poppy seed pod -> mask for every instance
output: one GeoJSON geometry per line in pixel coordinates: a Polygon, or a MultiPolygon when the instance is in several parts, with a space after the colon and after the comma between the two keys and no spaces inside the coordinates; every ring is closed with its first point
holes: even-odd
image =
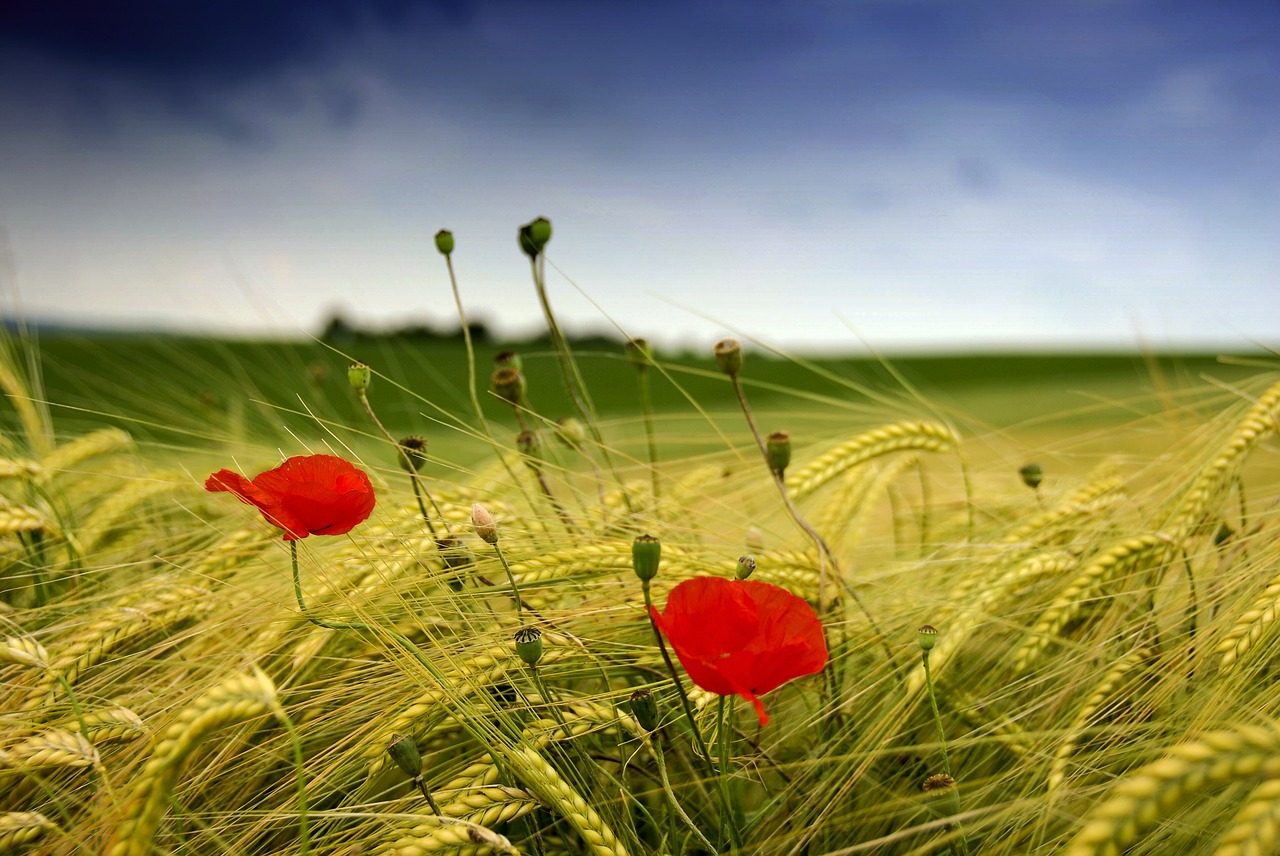
{"type": "Polygon", "coordinates": [[[920,648],[923,652],[927,652],[933,649],[937,643],[938,630],[931,625],[926,624],[917,630],[917,641],[920,648]]]}
{"type": "Polygon", "coordinates": [[[769,468],[779,479],[783,478],[785,471],[791,460],[791,448],[790,435],[784,431],[775,431],[766,436],[766,452],[769,468]]]}
{"type": "Polygon", "coordinates": [[[472,560],[470,554],[465,548],[462,541],[456,538],[447,538],[439,538],[436,542],[437,550],[446,569],[457,570],[470,566],[472,560]]]}
{"type": "Polygon", "coordinates": [[[926,778],[922,784],[922,790],[927,793],[931,793],[944,792],[956,788],[956,782],[953,777],[944,773],[932,775],[926,778]]]}
{"type": "Polygon", "coordinates": [[[491,384],[495,393],[498,397],[514,406],[518,406],[523,402],[526,385],[524,377],[520,370],[513,367],[508,366],[495,370],[491,376],[491,384]]]}
{"type": "Polygon", "coordinates": [[[507,350],[498,353],[494,357],[494,361],[495,369],[499,368],[512,367],[518,371],[522,371],[522,356],[516,351],[507,350]]]}
{"type": "Polygon", "coordinates": [[[449,230],[441,229],[435,234],[435,243],[438,250],[442,255],[449,256],[454,248],[454,239],[453,235],[449,230]]]}
{"type": "Polygon", "coordinates": [[[557,428],[556,437],[565,447],[576,450],[582,448],[587,438],[586,430],[582,422],[575,417],[569,416],[558,420],[556,424],[557,428]]]}
{"type": "Polygon", "coordinates": [[[407,776],[414,779],[421,775],[422,760],[419,749],[411,736],[398,733],[393,735],[386,751],[398,768],[407,776]]]}
{"type": "Polygon", "coordinates": [[[484,506],[474,503],[471,514],[471,520],[477,536],[490,545],[497,544],[499,539],[496,523],[489,511],[484,506]]]}
{"type": "Polygon", "coordinates": [[[1037,490],[1043,479],[1043,470],[1040,464],[1035,462],[1024,465],[1019,469],[1019,473],[1024,483],[1028,487],[1037,490]]]}
{"type": "Polygon", "coordinates": [[[427,439],[417,435],[411,435],[400,440],[398,444],[402,452],[400,459],[401,468],[414,473],[420,472],[427,462],[427,439]]]}
{"type": "Polygon", "coordinates": [[[371,369],[366,364],[359,362],[355,362],[348,369],[347,377],[352,388],[358,392],[367,390],[371,382],[372,374],[371,369]]]}
{"type": "Polygon", "coordinates": [[[652,359],[652,349],[647,340],[643,338],[634,338],[628,340],[626,346],[628,355],[632,364],[639,370],[643,371],[647,368],[652,359]]]}
{"type": "Polygon", "coordinates": [[[750,577],[752,573],[756,570],[756,559],[751,555],[744,555],[739,557],[735,571],[735,577],[739,580],[744,580],[750,577]]]}
{"type": "Polygon", "coordinates": [[[649,689],[638,689],[629,695],[629,703],[632,714],[644,730],[651,732],[658,726],[658,713],[656,700],[649,689]]]}
{"type": "Polygon", "coordinates": [[[543,250],[550,239],[552,234],[552,229],[550,221],[544,217],[539,217],[528,223],[529,231],[529,235],[539,252],[543,250]]]}
{"type": "Polygon", "coordinates": [[[637,537],[633,542],[633,566],[636,576],[643,582],[648,582],[657,576],[661,554],[661,543],[659,539],[648,534],[644,534],[637,537]]]}
{"type": "Polygon", "coordinates": [[[740,343],[735,339],[728,338],[720,341],[715,344],[713,353],[719,370],[727,375],[734,376],[741,370],[743,363],[743,357],[740,343]]]}
{"type": "Polygon", "coordinates": [[[515,632],[515,650],[520,659],[531,667],[536,666],[541,658],[543,651],[543,645],[542,632],[538,627],[527,626],[515,632]]]}
{"type": "Polygon", "coordinates": [[[538,435],[532,431],[521,431],[516,438],[516,446],[518,451],[522,454],[534,459],[540,458],[540,446],[538,435]]]}

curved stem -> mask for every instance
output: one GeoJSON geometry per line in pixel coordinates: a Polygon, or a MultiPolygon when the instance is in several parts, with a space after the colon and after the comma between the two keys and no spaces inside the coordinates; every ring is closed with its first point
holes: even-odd
{"type": "Polygon", "coordinates": [[[855,588],[844,577],[834,553],[821,536],[803,517],[791,499],[783,477],[768,465],[769,457],[765,442],[757,426],[736,371],[730,375],[734,391],[751,433],[768,468],[785,506],[796,525],[813,541],[819,552],[820,563],[819,574],[819,615],[826,615],[826,597],[827,563],[831,565],[836,577],[853,598],[873,631],[880,640],[888,656],[892,659],[892,650],[865,602],[855,588]]]}
{"type": "Polygon", "coordinates": [[[666,768],[664,757],[659,741],[650,736],[648,740],[656,761],[663,788],[669,803],[672,808],[707,851],[709,853],[715,853],[716,849],[696,825],[684,810],[680,804],[671,785],[666,768]]]}

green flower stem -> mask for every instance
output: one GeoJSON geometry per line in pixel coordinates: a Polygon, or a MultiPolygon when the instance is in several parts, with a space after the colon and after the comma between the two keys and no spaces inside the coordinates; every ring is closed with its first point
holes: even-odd
{"type": "Polygon", "coordinates": [[[373,423],[384,437],[397,451],[404,467],[409,474],[420,509],[433,536],[436,534],[422,501],[422,494],[429,501],[435,513],[442,521],[447,537],[452,538],[453,534],[450,526],[439,506],[426,488],[420,485],[418,474],[406,451],[384,426],[373,409],[364,390],[359,388],[356,393],[361,404],[373,423]]]}
{"type": "MultiPolygon", "coordinates": [[[[724,784],[723,776],[718,776],[707,745],[699,728],[690,702],[667,649],[660,630],[652,615],[652,599],[649,580],[641,580],[646,613],[665,664],[676,688],[683,712],[693,734],[700,759],[704,762],[709,777],[720,782],[717,792],[721,802],[722,817],[727,817],[731,811],[724,784]]],[[[741,846],[736,825],[729,821],[728,826],[733,848],[736,852],[741,846]]]]}
{"type": "Polygon", "coordinates": [[[512,589],[513,596],[517,603],[518,615],[519,619],[523,620],[523,612],[525,605],[518,588],[514,575],[504,554],[499,544],[495,541],[493,545],[495,551],[502,565],[507,576],[512,589]]]}
{"type": "Polygon", "coordinates": [[[568,343],[558,325],[546,294],[545,281],[545,266],[540,266],[539,261],[546,258],[540,253],[536,258],[531,258],[532,273],[536,290],[558,358],[566,390],[579,416],[587,427],[604,456],[607,464],[619,486],[624,503],[629,513],[634,511],[629,494],[595,420],[593,407],[586,391],[586,386],[578,370],[568,343]]]}
{"type": "Polygon", "coordinates": [[[652,486],[652,496],[655,510],[659,499],[659,476],[657,464],[657,447],[653,419],[653,414],[647,366],[640,366],[639,371],[639,379],[642,409],[645,426],[652,486]]]}
{"type": "Polygon", "coordinates": [[[725,816],[725,821],[735,848],[740,847],[740,820],[741,808],[734,796],[730,780],[730,749],[732,726],[731,717],[732,712],[727,696],[718,696],[717,723],[720,775],[718,779],[719,786],[722,791],[722,798],[728,809],[725,816]]]}
{"type": "Polygon", "coordinates": [[[437,816],[443,816],[439,807],[426,785],[425,778],[420,774],[415,777],[414,782],[424,797],[432,813],[437,816]]]}
{"type": "Polygon", "coordinates": [[[491,437],[491,433],[481,405],[478,393],[475,351],[471,333],[462,302],[450,254],[444,254],[445,259],[453,294],[466,348],[468,365],[468,390],[483,434],[487,437],[491,437]]]}
{"type": "Polygon", "coordinates": [[[299,835],[298,850],[299,856],[309,856],[309,818],[303,751],[300,738],[294,723],[278,700],[273,698],[271,702],[272,711],[287,733],[292,748],[298,797],[299,823],[299,835]]]}
{"type": "MultiPolygon", "coordinates": [[[[381,634],[391,639],[411,655],[416,661],[439,686],[446,687],[450,685],[444,674],[422,654],[418,647],[402,634],[393,629],[372,626],[361,622],[339,622],[323,619],[311,612],[305,603],[300,582],[297,545],[297,540],[290,542],[294,591],[297,604],[302,615],[313,624],[328,629],[362,631],[376,635],[381,634]]],[[[490,753],[500,770],[504,770],[506,756],[487,735],[464,717],[460,721],[466,731],[490,753]]],[[[504,723],[498,722],[499,728],[504,723]]]]}
{"type": "Polygon", "coordinates": [[[648,742],[655,758],[663,788],[672,809],[682,820],[709,853],[715,853],[716,849],[687,814],[682,807],[673,789],[668,776],[663,752],[661,748],[660,741],[650,736],[648,742]]]}
{"type": "Polygon", "coordinates": [[[769,465],[769,454],[764,440],[756,424],[738,374],[734,372],[729,375],[734,391],[751,433],[769,470],[786,508],[796,525],[813,541],[821,557],[819,580],[819,616],[825,616],[827,604],[826,597],[827,565],[831,566],[836,578],[854,599],[875,634],[879,637],[887,655],[892,658],[892,650],[868,607],[856,589],[845,579],[835,555],[824,539],[803,517],[792,501],[783,477],[769,465]]]}
{"type": "MultiPolygon", "coordinates": [[[[929,651],[924,649],[921,653],[923,666],[926,677],[926,683],[931,707],[938,735],[943,764],[943,772],[954,780],[945,738],[945,734],[937,702],[930,666],[929,651]]],[[[969,853],[967,839],[961,829],[960,840],[960,850],[965,856],[969,853]]]]}

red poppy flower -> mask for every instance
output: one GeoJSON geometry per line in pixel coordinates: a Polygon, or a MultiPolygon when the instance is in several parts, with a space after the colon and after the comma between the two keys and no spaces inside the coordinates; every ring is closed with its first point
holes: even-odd
{"type": "Polygon", "coordinates": [[[293,456],[278,467],[262,473],[250,480],[228,469],[219,470],[206,480],[205,487],[210,492],[230,492],[246,503],[256,506],[268,522],[284,530],[284,540],[291,541],[314,535],[333,535],[344,534],[369,517],[375,504],[374,492],[366,474],[344,459],[328,455],[293,456]]]}
{"type": "Polygon", "coordinates": [[[828,656],[822,625],[813,608],[802,599],[772,584],[749,580],[741,581],[717,577],[699,577],[681,582],[670,591],[664,613],[651,606],[652,617],[675,650],[680,661],[695,684],[705,690],[721,695],[737,694],[754,705],[762,725],[769,721],[759,697],[791,680],[822,671],[828,656]]]}

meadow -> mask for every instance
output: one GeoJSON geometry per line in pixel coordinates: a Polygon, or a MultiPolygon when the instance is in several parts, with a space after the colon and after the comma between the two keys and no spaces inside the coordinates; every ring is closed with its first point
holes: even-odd
{"type": "Polygon", "coordinates": [[[1280,852],[1280,731],[1273,688],[1280,604],[1280,377],[1274,358],[1201,355],[997,355],[891,359],[790,359],[747,341],[693,354],[657,354],[641,346],[579,349],[555,335],[490,378],[502,346],[364,341],[342,349],[322,344],[66,335],[7,343],[0,457],[0,852],[55,854],[698,854],[1253,854],[1280,852]],[[302,499],[240,482],[288,460],[368,474],[306,475],[302,499]]]}

